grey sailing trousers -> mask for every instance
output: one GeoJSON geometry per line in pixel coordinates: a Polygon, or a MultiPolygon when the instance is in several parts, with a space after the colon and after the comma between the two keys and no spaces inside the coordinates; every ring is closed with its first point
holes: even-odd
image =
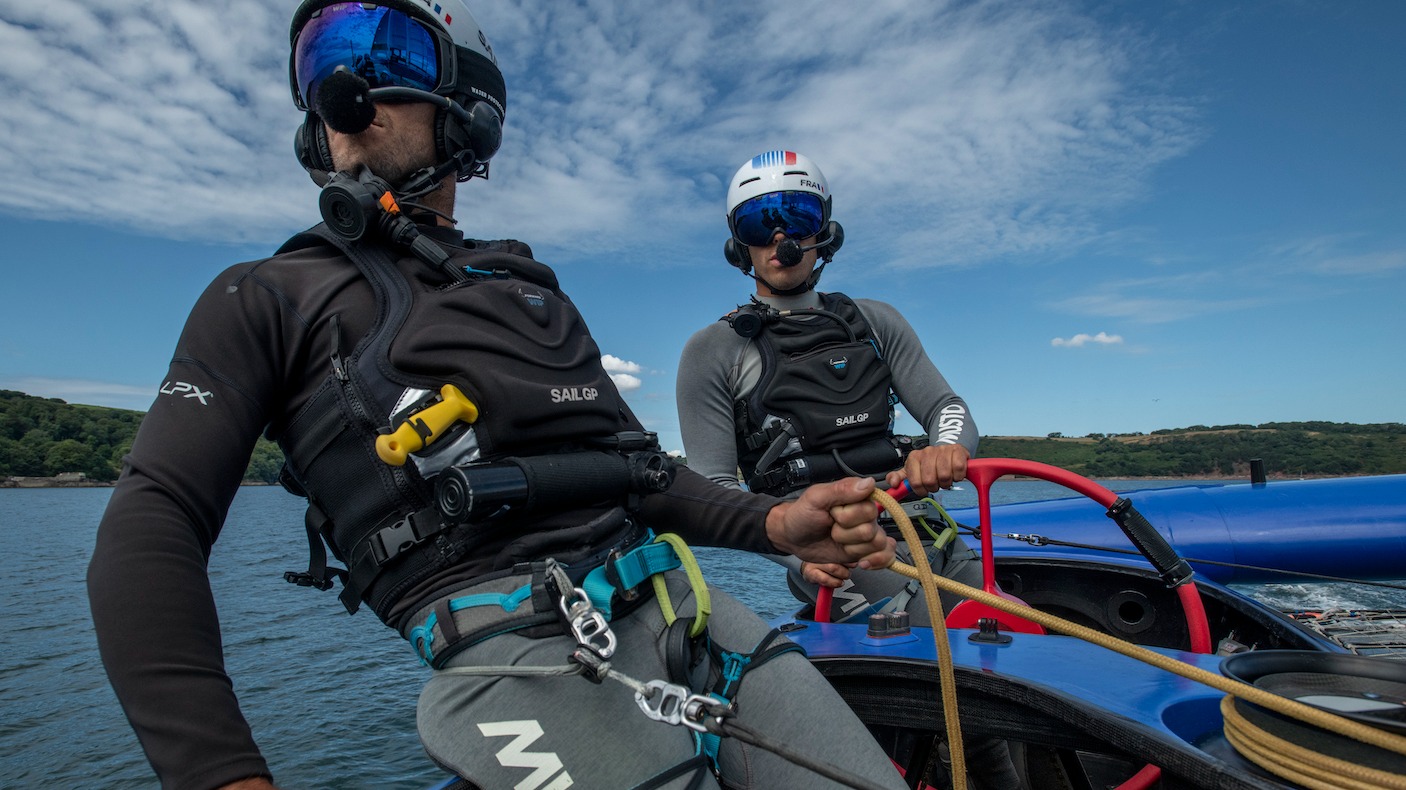
{"type": "MultiPolygon", "coordinates": [[[[696,745],[690,729],[651,720],[638,708],[631,688],[609,679],[598,685],[581,676],[518,677],[459,675],[439,670],[421,692],[417,723],[424,748],[436,763],[485,789],[546,790],[587,789],[620,790],[638,785],[695,756],[696,745]]],[[[868,731],[802,654],[790,651],[746,673],[735,696],[740,723],[805,754],[896,790],[907,787],[868,731]]],[[[806,769],[732,738],[723,738],[718,751],[724,787],[754,789],[843,787],[806,769]]],[[[637,680],[668,680],[664,643],[665,623],[658,602],[651,600],[609,625],[619,641],[611,667],[637,680]]],[[[493,637],[456,655],[446,666],[562,666],[576,645],[571,635],[535,639],[511,633],[493,637]]],[[[750,654],[771,628],[753,612],[724,592],[710,587],[712,614],[708,622],[711,639],[725,650],[750,654]]],[[[692,616],[696,605],[684,574],[676,570],[666,575],[675,611],[682,617],[692,616]]],[[[671,788],[719,786],[705,769],[690,772],[661,786],[671,788]]],[[[693,691],[708,691],[718,671],[706,657],[690,675],[693,691]]]]}

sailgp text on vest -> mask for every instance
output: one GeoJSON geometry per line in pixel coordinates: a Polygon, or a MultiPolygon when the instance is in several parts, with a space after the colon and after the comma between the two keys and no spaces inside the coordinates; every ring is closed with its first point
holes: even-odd
{"type": "Polygon", "coordinates": [[[600,394],[595,387],[566,387],[564,388],[551,388],[550,393],[551,402],[557,404],[565,402],[586,401],[595,401],[600,394]]]}

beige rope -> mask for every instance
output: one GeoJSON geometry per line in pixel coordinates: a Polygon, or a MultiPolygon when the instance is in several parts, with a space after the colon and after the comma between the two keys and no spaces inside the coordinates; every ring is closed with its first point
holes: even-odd
{"type": "Polygon", "coordinates": [[[911,521],[894,498],[883,491],[876,489],[870,496],[892,515],[910,549],[914,561],[918,567],[913,572],[920,575],[910,576],[920,582],[933,626],[934,641],[937,651],[940,686],[952,771],[953,790],[966,790],[966,770],[964,748],[958,714],[955,677],[950,647],[946,634],[945,615],[938,595],[930,580],[942,578],[933,574],[921,541],[911,521]]]}

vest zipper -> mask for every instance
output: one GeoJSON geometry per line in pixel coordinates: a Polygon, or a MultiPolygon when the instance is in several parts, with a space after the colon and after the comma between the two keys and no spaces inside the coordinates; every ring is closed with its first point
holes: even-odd
{"type": "Polygon", "coordinates": [[[346,382],[350,380],[346,371],[341,354],[340,345],[341,336],[339,315],[334,313],[331,317],[332,348],[331,359],[334,374],[339,381],[346,382]]]}

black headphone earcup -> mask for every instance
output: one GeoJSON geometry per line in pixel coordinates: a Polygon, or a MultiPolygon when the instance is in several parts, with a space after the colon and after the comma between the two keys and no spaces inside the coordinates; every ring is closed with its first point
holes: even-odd
{"type": "Polygon", "coordinates": [[[744,273],[750,273],[751,269],[750,255],[747,247],[739,243],[733,238],[729,238],[724,245],[724,256],[728,263],[739,269],[744,273]]]}
{"type": "Polygon", "coordinates": [[[309,111],[295,133],[294,148],[298,162],[309,171],[331,172],[335,170],[324,125],[319,116],[309,111]]]}
{"type": "Polygon", "coordinates": [[[668,676],[673,683],[691,688],[693,668],[698,665],[698,641],[688,635],[696,619],[692,617],[678,618],[666,628],[664,639],[664,651],[668,676]]]}
{"type": "Polygon", "coordinates": [[[436,140],[439,156],[446,161],[467,150],[473,152],[472,161],[466,162],[459,175],[460,180],[466,179],[475,171],[478,164],[487,162],[500,149],[502,138],[502,118],[494,107],[486,101],[471,102],[467,109],[468,121],[453,119],[446,108],[440,108],[435,122],[436,140]]]}
{"type": "Polygon", "coordinates": [[[826,231],[831,240],[820,251],[820,257],[827,260],[831,258],[842,246],[844,241],[844,232],[842,227],[838,222],[830,221],[827,226],[826,231]]]}

